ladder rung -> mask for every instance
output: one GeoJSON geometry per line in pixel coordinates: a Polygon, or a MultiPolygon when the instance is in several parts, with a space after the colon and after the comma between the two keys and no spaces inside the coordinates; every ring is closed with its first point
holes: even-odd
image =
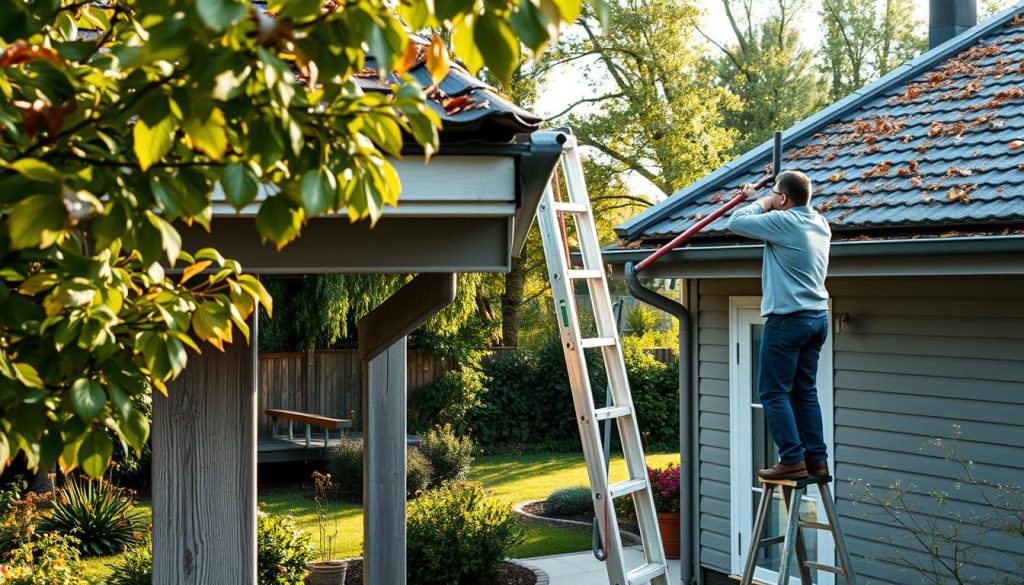
{"type": "Polygon", "coordinates": [[[804,564],[808,569],[830,572],[834,574],[841,575],[845,576],[847,574],[841,568],[833,566],[810,561],[806,561],[804,564]]]}
{"type": "Polygon", "coordinates": [[[607,407],[599,408],[594,411],[594,420],[601,421],[629,415],[631,411],[630,407],[626,406],[613,406],[607,407]]]}
{"type": "Polygon", "coordinates": [[[807,528],[817,530],[832,531],[831,526],[827,524],[816,522],[803,520],[799,520],[799,526],[802,528],[807,528]]]}
{"type": "Polygon", "coordinates": [[[615,499],[644,489],[647,485],[647,479],[632,479],[615,483],[609,486],[609,494],[610,498],[615,499]]]}
{"type": "Polygon", "coordinates": [[[601,347],[614,346],[616,341],[614,337],[601,337],[599,338],[585,338],[580,340],[580,347],[584,349],[601,347]]]}
{"type": "Polygon", "coordinates": [[[567,271],[567,277],[570,279],[599,279],[604,277],[604,272],[601,270],[577,269],[572,269],[567,271]]]}
{"type": "Polygon", "coordinates": [[[630,585],[647,583],[654,578],[659,576],[665,574],[666,568],[665,564],[655,563],[647,563],[632,570],[627,573],[627,581],[630,585]]]}
{"type": "Polygon", "coordinates": [[[785,538],[782,534],[778,536],[762,539],[759,543],[759,547],[766,547],[775,545],[783,543],[785,538]]]}
{"type": "Polygon", "coordinates": [[[582,213],[587,213],[589,210],[589,206],[585,203],[561,202],[553,202],[553,210],[557,212],[582,213]]]}

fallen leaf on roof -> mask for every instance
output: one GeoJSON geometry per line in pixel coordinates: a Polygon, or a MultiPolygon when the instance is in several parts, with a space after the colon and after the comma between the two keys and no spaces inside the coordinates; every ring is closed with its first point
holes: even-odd
{"type": "Polygon", "coordinates": [[[962,176],[969,176],[973,173],[971,169],[961,169],[955,166],[956,165],[951,165],[947,170],[945,174],[946,177],[952,177],[957,175],[962,176]]]}
{"type": "Polygon", "coordinates": [[[703,214],[699,213],[695,213],[694,215],[694,219],[696,220],[700,220],[703,218],[703,214]]]}
{"type": "Polygon", "coordinates": [[[1005,187],[1000,186],[997,190],[998,193],[1004,193],[1005,191],[1005,187]]]}
{"type": "Polygon", "coordinates": [[[1024,140],[1013,140],[1008,145],[1011,150],[1020,148],[1020,147],[1024,146],[1024,140]]]}
{"type": "Polygon", "coordinates": [[[824,187],[820,185],[815,188],[814,193],[821,193],[824,189],[824,187]]]}
{"type": "Polygon", "coordinates": [[[1019,163],[1017,169],[1018,167],[1018,170],[1024,171],[1024,163],[1019,163]]]}
{"type": "Polygon", "coordinates": [[[850,198],[845,195],[841,195],[837,197],[836,202],[840,204],[842,204],[846,203],[849,199],[850,198]]]}
{"type": "Polygon", "coordinates": [[[1014,27],[1021,26],[1024,22],[1024,17],[1021,15],[1015,15],[1007,24],[1008,27],[1014,27]]]}
{"type": "Polygon", "coordinates": [[[844,178],[845,174],[845,170],[844,170],[837,173],[832,174],[830,177],[830,181],[832,182],[836,182],[844,178]]]}
{"type": "Polygon", "coordinates": [[[934,198],[928,195],[923,195],[922,200],[925,204],[930,203],[934,202],[934,198]]]}
{"type": "Polygon", "coordinates": [[[891,160],[886,159],[871,169],[863,172],[862,177],[865,178],[876,176],[886,175],[890,170],[891,160]]]}
{"type": "Polygon", "coordinates": [[[919,177],[912,177],[910,181],[911,185],[916,186],[920,185],[922,183],[922,179],[919,177]]]}
{"type": "Polygon", "coordinates": [[[903,143],[905,143],[905,144],[910,142],[913,140],[913,136],[911,135],[905,135],[903,138],[903,143]]]}
{"type": "Polygon", "coordinates": [[[845,211],[844,211],[837,216],[836,220],[839,221],[843,221],[851,215],[855,210],[853,209],[849,209],[845,211]]]}
{"type": "Polygon", "coordinates": [[[713,195],[709,200],[710,203],[717,203],[721,201],[724,197],[724,193],[720,193],[713,195]]]}
{"type": "Polygon", "coordinates": [[[816,210],[822,213],[829,211],[832,207],[831,201],[826,201],[816,206],[816,210]]]}
{"type": "Polygon", "coordinates": [[[916,172],[917,169],[919,164],[917,160],[913,160],[908,163],[908,167],[911,172],[916,172]]]}

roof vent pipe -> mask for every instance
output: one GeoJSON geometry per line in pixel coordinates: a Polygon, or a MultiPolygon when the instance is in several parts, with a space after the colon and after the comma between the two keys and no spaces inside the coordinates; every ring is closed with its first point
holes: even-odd
{"type": "Polygon", "coordinates": [[[930,0],[929,19],[929,49],[934,48],[964,32],[977,24],[977,11],[976,0],[930,0]]]}

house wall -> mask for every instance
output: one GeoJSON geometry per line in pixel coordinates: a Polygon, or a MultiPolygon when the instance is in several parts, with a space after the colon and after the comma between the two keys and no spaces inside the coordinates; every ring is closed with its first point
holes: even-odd
{"type": "MultiPolygon", "coordinates": [[[[833,336],[836,497],[856,571],[863,581],[908,585],[926,582],[888,560],[894,557],[912,558],[923,547],[908,533],[900,532],[882,508],[865,502],[865,483],[878,491],[898,480],[911,489],[908,502],[922,510],[934,510],[931,492],[949,492],[943,514],[961,516],[966,535],[978,531],[979,517],[989,511],[979,491],[956,483],[966,472],[935,446],[926,444],[934,437],[953,439],[959,456],[972,462],[976,477],[1003,484],[1024,484],[1024,278],[1019,277],[922,278],[833,278],[826,284],[832,296],[834,317],[846,313],[850,317],[833,336]]],[[[751,279],[713,279],[697,283],[697,379],[699,396],[700,548],[702,565],[728,574],[730,568],[728,302],[730,295],[760,295],[759,281],[751,279]]],[[[982,538],[985,546],[971,553],[970,575],[984,580],[1024,574],[1024,541],[990,533],[982,538]]]]}

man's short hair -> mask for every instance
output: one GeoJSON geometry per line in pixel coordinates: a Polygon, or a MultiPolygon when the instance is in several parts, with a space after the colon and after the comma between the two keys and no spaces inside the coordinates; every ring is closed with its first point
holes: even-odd
{"type": "Polygon", "coordinates": [[[811,199],[812,191],[812,185],[810,180],[803,172],[786,170],[779,173],[776,179],[775,188],[778,191],[787,195],[794,205],[799,206],[804,206],[808,205],[811,199]]]}

